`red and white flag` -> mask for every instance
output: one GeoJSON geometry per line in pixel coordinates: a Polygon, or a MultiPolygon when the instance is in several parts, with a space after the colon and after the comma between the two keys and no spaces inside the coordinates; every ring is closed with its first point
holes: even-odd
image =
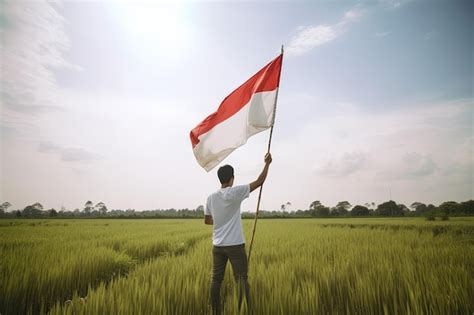
{"type": "Polygon", "coordinates": [[[279,85],[283,54],[281,54],[224,99],[217,110],[191,130],[190,136],[194,154],[199,164],[207,171],[211,170],[229,155],[232,151],[246,143],[249,137],[267,129],[273,125],[276,97],[279,85]]]}

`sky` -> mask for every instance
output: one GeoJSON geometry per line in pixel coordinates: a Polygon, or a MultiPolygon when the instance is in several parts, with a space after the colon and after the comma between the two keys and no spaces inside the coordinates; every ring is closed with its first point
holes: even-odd
{"type": "MultiPolygon", "coordinates": [[[[282,43],[285,51],[272,145],[273,162],[263,191],[261,209],[278,210],[281,204],[291,203],[289,210],[308,209],[311,202],[318,199],[328,207],[346,199],[354,205],[392,200],[409,205],[415,201],[437,204],[447,200],[462,201],[474,198],[473,122],[474,1],[385,0],[286,2],[148,2],[76,1],[72,2],[0,1],[1,96],[0,129],[0,202],[9,201],[16,210],[39,201],[46,208],[83,209],[85,201],[104,202],[109,209],[135,209],[194,208],[204,203],[208,195],[219,188],[216,168],[207,174],[195,161],[189,137],[190,130],[216,109],[227,95],[279,54],[282,43]]],[[[222,162],[235,166],[235,185],[248,183],[256,179],[262,169],[269,133],[265,131],[256,135],[222,162]]],[[[255,193],[241,205],[243,211],[255,211],[257,197],[255,193]]]]}

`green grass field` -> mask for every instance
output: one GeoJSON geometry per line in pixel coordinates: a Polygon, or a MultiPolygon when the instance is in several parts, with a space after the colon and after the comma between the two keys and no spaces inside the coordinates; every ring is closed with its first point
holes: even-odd
{"type": "MultiPolygon", "coordinates": [[[[474,310],[474,218],[452,218],[448,221],[425,221],[421,218],[391,219],[370,218],[366,219],[270,219],[259,220],[249,273],[254,309],[256,314],[471,314],[474,310]]],[[[208,305],[211,265],[211,226],[205,226],[201,220],[123,220],[117,219],[59,220],[0,220],[0,314],[44,313],[59,314],[208,314],[210,310],[208,305]]],[[[229,264],[222,290],[225,314],[237,314],[231,268],[229,264]]],[[[249,241],[253,220],[244,220],[244,230],[249,241]]]]}

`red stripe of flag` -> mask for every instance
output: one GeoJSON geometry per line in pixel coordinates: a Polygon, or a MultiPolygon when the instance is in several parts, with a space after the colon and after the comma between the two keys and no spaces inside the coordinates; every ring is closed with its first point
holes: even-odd
{"type": "Polygon", "coordinates": [[[190,132],[190,136],[193,148],[199,143],[199,136],[207,132],[217,125],[235,114],[250,101],[253,94],[260,92],[274,91],[279,85],[282,61],[283,56],[282,54],[268,64],[223,100],[216,112],[210,115],[200,123],[190,132]]]}

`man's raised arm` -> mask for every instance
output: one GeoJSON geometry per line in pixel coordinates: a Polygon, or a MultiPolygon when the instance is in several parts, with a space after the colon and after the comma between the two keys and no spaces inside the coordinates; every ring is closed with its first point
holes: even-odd
{"type": "Polygon", "coordinates": [[[265,165],[260,175],[259,176],[254,182],[250,183],[250,192],[254,191],[256,189],[261,186],[262,186],[266,179],[269,167],[272,161],[272,157],[270,153],[268,153],[265,155],[264,162],[265,160],[265,165]]]}

